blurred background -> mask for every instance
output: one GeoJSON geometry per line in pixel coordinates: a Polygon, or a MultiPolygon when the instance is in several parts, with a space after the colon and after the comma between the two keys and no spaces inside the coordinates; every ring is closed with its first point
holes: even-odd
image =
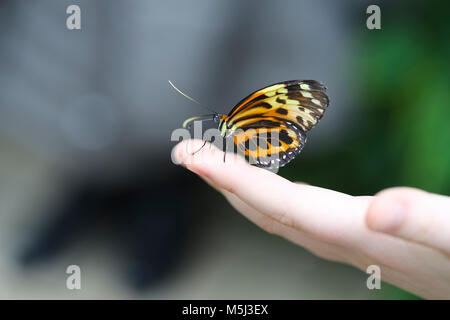
{"type": "Polygon", "coordinates": [[[169,140],[171,133],[188,117],[205,112],[170,88],[167,79],[204,104],[226,114],[246,94],[271,83],[291,79],[315,79],[327,84],[331,104],[323,120],[311,133],[300,157],[279,172],[284,177],[356,195],[371,195],[386,187],[408,185],[443,194],[450,194],[449,24],[447,15],[450,4],[438,1],[380,1],[382,30],[366,29],[366,8],[372,1],[255,1],[209,1],[42,0],[36,1],[2,0],[0,8],[0,298],[15,299],[43,298],[84,299],[98,298],[235,299],[386,299],[417,298],[383,282],[381,290],[369,291],[366,287],[367,274],[354,268],[323,260],[276,236],[266,234],[233,210],[222,198],[192,174],[170,163],[170,152],[175,143],[169,140]],[[73,3],[81,7],[81,30],[66,29],[66,8],[73,3]],[[74,264],[81,267],[81,290],[66,289],[66,267],[74,264]]]}

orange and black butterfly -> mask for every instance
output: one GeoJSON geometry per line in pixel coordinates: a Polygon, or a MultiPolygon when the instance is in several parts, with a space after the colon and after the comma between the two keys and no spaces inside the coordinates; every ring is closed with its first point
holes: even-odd
{"type": "Polygon", "coordinates": [[[232,109],[228,115],[218,114],[188,118],[182,125],[186,128],[192,121],[209,118],[218,122],[218,128],[222,137],[233,139],[235,150],[245,156],[250,163],[260,167],[271,168],[278,168],[287,164],[299,154],[306,142],[306,133],[314,127],[322,117],[329,104],[329,99],[325,92],[327,88],[322,84],[313,80],[292,80],[278,83],[265,87],[252,93],[243,99],[232,109]]]}

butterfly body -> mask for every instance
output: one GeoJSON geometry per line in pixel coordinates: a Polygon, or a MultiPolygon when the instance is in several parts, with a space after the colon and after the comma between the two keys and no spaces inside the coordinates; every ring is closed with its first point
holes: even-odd
{"type": "MultiPolygon", "coordinates": [[[[222,137],[227,138],[232,138],[236,149],[248,159],[250,163],[260,167],[275,168],[283,166],[295,158],[303,148],[306,142],[306,134],[322,117],[324,112],[328,106],[329,102],[325,86],[315,80],[293,80],[277,83],[263,88],[252,93],[243,99],[226,115],[212,114],[214,120],[220,123],[218,128],[222,137]]],[[[204,117],[193,117],[184,122],[185,127],[192,121],[203,118],[204,117]]]]}

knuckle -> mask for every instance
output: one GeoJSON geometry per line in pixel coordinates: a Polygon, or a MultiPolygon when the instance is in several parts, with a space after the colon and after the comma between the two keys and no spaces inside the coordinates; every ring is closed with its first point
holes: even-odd
{"type": "Polygon", "coordinates": [[[295,228],[296,228],[295,223],[293,218],[295,207],[294,209],[293,201],[291,200],[287,200],[284,206],[282,206],[274,216],[274,219],[279,222],[279,223],[288,227],[295,228]]]}
{"type": "Polygon", "coordinates": [[[259,223],[259,227],[269,234],[277,234],[276,222],[273,221],[269,219],[264,219],[259,223]]]}
{"type": "Polygon", "coordinates": [[[237,187],[233,184],[228,183],[221,186],[225,191],[226,191],[232,194],[238,194],[236,193],[237,191],[237,187]]]}

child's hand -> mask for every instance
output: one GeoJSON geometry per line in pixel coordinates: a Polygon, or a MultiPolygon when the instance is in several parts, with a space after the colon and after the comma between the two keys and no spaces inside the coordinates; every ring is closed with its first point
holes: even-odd
{"type": "Polygon", "coordinates": [[[192,153],[200,148],[204,142],[197,140],[190,140],[181,143],[175,147],[173,154],[176,160],[184,166],[197,174],[226,197],[229,202],[240,212],[267,232],[282,236],[323,258],[351,264],[365,271],[369,265],[378,265],[381,269],[381,279],[426,298],[450,298],[450,198],[410,188],[394,188],[385,190],[374,196],[352,196],[331,190],[291,182],[266,170],[252,166],[236,155],[228,153],[224,164],[223,152],[213,146],[207,145],[194,155],[192,153]]]}

